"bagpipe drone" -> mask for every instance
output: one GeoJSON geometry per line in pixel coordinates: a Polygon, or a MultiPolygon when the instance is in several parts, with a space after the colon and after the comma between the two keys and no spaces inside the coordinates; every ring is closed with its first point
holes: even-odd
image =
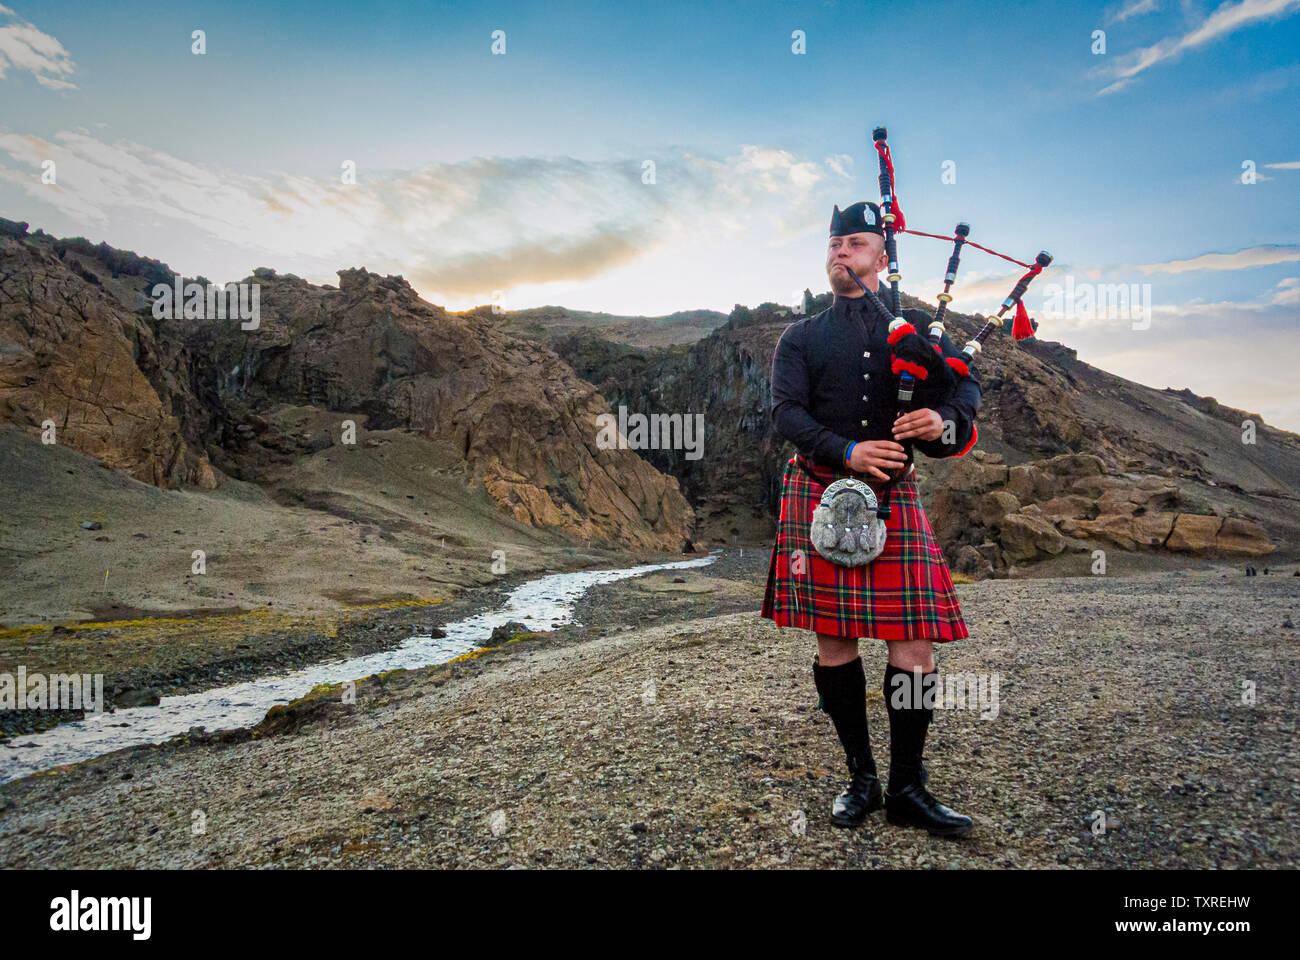
{"type": "MultiPolygon", "coordinates": [[[[962,380],[971,377],[969,366],[993,330],[1006,324],[1005,314],[1015,308],[1009,331],[1017,342],[1033,337],[1039,324],[1030,318],[1022,299],[1030,283],[1053,259],[1046,251],[1038,253],[1032,265],[969,241],[970,226],[959,222],[951,237],[908,229],[896,197],[894,167],[884,126],[873,130],[873,142],[879,158],[880,208],[889,267],[890,302],[888,306],[853,271],[849,271],[878,315],[888,317],[892,372],[898,376],[898,414],[921,408],[936,409],[951,399],[962,380]],[[968,245],[1024,267],[1029,271],[1020,277],[995,314],[987,316],[985,325],[963,346],[960,357],[944,357],[941,348],[946,314],[963,247],[968,245]],[[928,337],[923,337],[902,314],[896,235],[902,233],[951,241],[953,245],[935,315],[928,324],[928,337]]],[[[906,468],[906,464],[892,476],[881,498],[879,516],[888,517],[889,489],[906,468]]],[[[964,455],[979,438],[975,431],[970,440],[957,455],[964,455]]],[[[912,453],[911,440],[902,443],[910,462],[912,453]]]]}

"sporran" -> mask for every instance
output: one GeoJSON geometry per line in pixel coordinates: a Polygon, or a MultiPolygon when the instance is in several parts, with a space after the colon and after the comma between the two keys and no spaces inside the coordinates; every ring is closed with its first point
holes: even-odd
{"type": "Polygon", "coordinates": [[[879,505],[875,493],[869,485],[852,477],[845,477],[828,484],[813,515],[809,539],[819,554],[830,562],[848,567],[865,565],[876,559],[884,548],[887,534],[885,521],[878,516],[879,505]]]}

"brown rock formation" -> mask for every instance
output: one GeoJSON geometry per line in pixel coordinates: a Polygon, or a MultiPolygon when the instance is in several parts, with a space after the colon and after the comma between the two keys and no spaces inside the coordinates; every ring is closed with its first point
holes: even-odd
{"type": "Polygon", "coordinates": [[[631,449],[599,449],[597,417],[606,412],[606,402],[547,347],[510,338],[481,316],[450,314],[419,299],[404,280],[357,270],[340,271],[340,288],[316,287],[297,278],[261,273],[262,327],[250,337],[229,326],[186,329],[184,335],[221,373],[243,369],[248,372],[225,386],[230,409],[307,399],[333,410],[366,413],[373,428],[402,428],[462,451],[471,484],[479,483],[520,522],[564,529],[580,538],[616,541],[644,549],[679,550],[694,520],[674,478],[663,476],[631,449]]]}
{"type": "Polygon", "coordinates": [[[1036,514],[1023,512],[1003,517],[999,523],[1000,540],[1005,560],[1014,563],[1038,558],[1043,555],[1057,555],[1065,549],[1065,540],[1048,519],[1036,514]]]}
{"type": "Polygon", "coordinates": [[[1180,514],[1174,519],[1172,531],[1166,543],[1167,549],[1192,553],[1204,553],[1210,551],[1222,553],[1234,553],[1255,556],[1266,554],[1276,549],[1269,541],[1263,527],[1242,519],[1188,514],[1180,514]]]}
{"type": "MultiPolygon", "coordinates": [[[[984,389],[979,447],[965,459],[918,462],[930,521],[954,565],[1002,572],[1014,561],[1003,554],[1004,519],[1014,516],[1007,545],[1024,563],[1098,545],[1129,550],[1173,550],[1165,541],[1179,513],[1236,518],[1248,524],[1240,535],[1220,536],[1206,554],[1246,554],[1280,544],[1300,552],[1300,517],[1295,490],[1300,484],[1300,437],[1264,426],[1257,416],[1258,443],[1242,445],[1240,423],[1248,415],[1184,391],[1152,390],[1080,363],[1069,348],[1042,340],[1018,344],[995,333],[977,363],[984,389]],[[1054,527],[1060,540],[1041,529],[1044,522],[1054,527]]],[[[688,348],[644,349],[602,339],[597,325],[577,335],[569,325],[554,342],[558,351],[617,407],[704,411],[707,425],[706,457],[692,464],[665,454],[651,454],[657,467],[678,476],[701,517],[700,531],[713,543],[729,543],[740,533],[761,544],[770,537],[783,465],[794,449],[773,434],[769,419],[771,357],[782,331],[798,317],[777,304],[735,308],[727,324],[688,348]]],[[[949,312],[951,334],[960,344],[978,328],[980,320],[949,312]]],[[[810,298],[811,313],[826,307],[830,297],[810,298]]],[[[905,296],[906,308],[925,306],[905,296]]]]}
{"type": "Polygon", "coordinates": [[[1000,524],[1007,515],[1016,513],[1020,508],[1021,504],[1016,496],[1005,489],[997,489],[988,492],[977,499],[974,509],[977,517],[985,526],[994,526],[1000,524]]]}
{"type": "Polygon", "coordinates": [[[1138,517],[1126,513],[1103,515],[1094,520],[1081,520],[1077,523],[1062,525],[1070,534],[1095,540],[1106,541],[1127,550],[1152,549],[1166,546],[1176,516],[1171,513],[1148,514],[1138,517]]]}
{"type": "Polygon", "coordinates": [[[1224,519],[1216,534],[1214,548],[1220,552],[1242,554],[1254,556],[1270,553],[1278,548],[1270,542],[1267,532],[1262,526],[1239,518],[1228,517],[1224,519]]]}
{"type": "Polygon", "coordinates": [[[482,316],[450,314],[419,299],[403,278],[377,276],[362,269],[340,271],[338,289],[259,269],[246,282],[259,284],[260,326],[245,332],[237,320],[153,319],[147,294],[155,282],[171,283],[173,276],[163,265],[80,241],[56,241],[11,224],[0,242],[0,418],[33,427],[50,417],[59,426],[59,440],[153,484],[211,486],[219,480],[211,467],[253,482],[292,485],[296,460],[330,446],[346,418],[372,430],[401,429],[427,439],[449,454],[437,468],[463,467],[468,484],[482,486],[516,521],[588,540],[652,550],[679,550],[692,533],[693,514],[673,477],[665,476],[630,449],[600,449],[597,417],[607,411],[606,401],[545,345],[510,337],[482,316]],[[285,405],[325,408],[336,421],[307,436],[284,431],[291,418],[270,415],[285,405]]]}
{"type": "Polygon", "coordinates": [[[54,440],[91,455],[141,481],[164,487],[213,483],[207,456],[187,443],[178,417],[184,405],[177,379],[186,373],[175,345],[161,342],[149,318],[129,311],[86,264],[83,250],[68,244],[35,245],[11,234],[0,238],[0,420],[38,429],[52,420],[54,440]]]}

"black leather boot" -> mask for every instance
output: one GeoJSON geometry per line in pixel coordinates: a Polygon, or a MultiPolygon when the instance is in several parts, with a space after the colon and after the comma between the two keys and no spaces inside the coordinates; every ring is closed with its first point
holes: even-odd
{"type": "Polygon", "coordinates": [[[918,695],[937,681],[937,671],[923,675],[921,691],[916,690],[911,672],[891,666],[887,667],[883,689],[891,728],[891,754],[889,789],[885,795],[886,819],[891,824],[924,828],[933,836],[960,837],[969,834],[973,826],[972,820],[937,801],[927,790],[928,774],[922,762],[925,739],[934,709],[916,701],[918,695]],[[896,677],[903,677],[900,702],[900,682],[896,677]]]}
{"type": "Polygon", "coordinates": [[[865,709],[865,675],[861,658],[836,667],[823,667],[814,659],[814,676],[823,709],[830,715],[844,749],[850,773],[850,782],[833,803],[831,820],[835,825],[854,827],[860,825],[868,813],[878,809],[883,805],[883,792],[870,746],[869,731],[865,709]]]}
{"type": "Polygon", "coordinates": [[[853,827],[860,825],[868,813],[880,809],[883,804],[883,790],[877,775],[874,759],[869,758],[864,761],[850,762],[850,782],[833,803],[831,820],[835,825],[853,827]]]}

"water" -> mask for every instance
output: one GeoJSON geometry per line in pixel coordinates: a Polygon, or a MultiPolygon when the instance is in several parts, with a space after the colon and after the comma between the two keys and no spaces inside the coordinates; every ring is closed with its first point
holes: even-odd
{"type": "Polygon", "coordinates": [[[716,554],[700,559],[617,569],[559,573],[527,582],[514,589],[500,609],[444,625],[445,637],[413,635],[394,648],[366,656],[322,662],[290,673],[189,694],[162,698],[159,704],[87,715],[82,719],[39,733],[14,738],[0,752],[0,783],[132,746],[164,742],[199,725],[210,731],[251,726],[260,722],[271,707],[301,697],[318,684],[355,680],[397,668],[411,669],[445,662],[486,645],[494,628],[518,620],[532,630],[546,631],[572,622],[573,603],[590,587],[659,570],[702,566],[718,559],[716,554]]]}

